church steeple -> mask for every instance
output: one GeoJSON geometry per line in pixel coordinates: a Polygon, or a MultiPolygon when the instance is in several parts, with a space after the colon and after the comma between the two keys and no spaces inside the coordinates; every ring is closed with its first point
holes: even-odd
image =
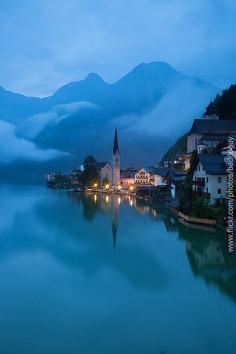
{"type": "Polygon", "coordinates": [[[115,130],[114,141],[113,148],[113,152],[115,156],[116,152],[119,152],[118,140],[117,129],[116,127],[115,130]]]}
{"type": "Polygon", "coordinates": [[[113,147],[111,164],[112,168],[112,186],[115,187],[116,187],[120,185],[120,155],[118,143],[118,138],[117,129],[116,127],[115,131],[113,147]]]}

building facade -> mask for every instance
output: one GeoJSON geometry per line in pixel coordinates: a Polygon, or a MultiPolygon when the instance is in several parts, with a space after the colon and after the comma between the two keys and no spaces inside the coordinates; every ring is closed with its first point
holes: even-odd
{"type": "Polygon", "coordinates": [[[152,185],[154,184],[154,178],[152,173],[146,169],[144,168],[142,168],[138,170],[135,175],[135,185],[139,186],[152,185]]]}
{"type": "Polygon", "coordinates": [[[112,169],[111,164],[110,164],[107,162],[101,162],[103,163],[99,163],[98,165],[100,176],[100,181],[101,185],[107,184],[111,185],[112,183],[112,169]]]}
{"type": "Polygon", "coordinates": [[[221,199],[225,199],[227,196],[227,178],[226,169],[227,167],[223,155],[202,154],[198,156],[198,162],[193,175],[193,192],[200,196],[209,197],[209,204],[214,204],[217,200],[221,199]]]}

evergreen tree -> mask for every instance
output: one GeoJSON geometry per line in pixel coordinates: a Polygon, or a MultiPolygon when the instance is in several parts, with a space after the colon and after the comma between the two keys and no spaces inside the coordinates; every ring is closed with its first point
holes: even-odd
{"type": "Polygon", "coordinates": [[[91,186],[95,184],[95,183],[99,183],[99,173],[96,159],[91,155],[90,155],[85,158],[83,163],[84,169],[82,173],[82,180],[85,186],[91,186]]]}

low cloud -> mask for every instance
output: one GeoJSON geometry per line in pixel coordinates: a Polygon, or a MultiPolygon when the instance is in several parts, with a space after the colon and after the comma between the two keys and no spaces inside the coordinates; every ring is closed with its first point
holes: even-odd
{"type": "Polygon", "coordinates": [[[131,133],[139,135],[143,135],[144,133],[148,136],[176,137],[187,131],[190,127],[194,118],[201,117],[207,105],[211,99],[215,97],[216,91],[208,87],[200,89],[198,85],[185,83],[179,85],[173,89],[161,99],[159,103],[149,112],[139,115],[133,114],[115,118],[115,125],[119,126],[131,133]]]}
{"type": "Polygon", "coordinates": [[[89,102],[83,101],[73,102],[67,104],[57,105],[53,107],[50,111],[45,112],[34,115],[26,119],[18,128],[18,132],[24,136],[24,137],[29,139],[33,139],[37,136],[49,125],[56,125],[63,120],[67,118],[72,114],[80,110],[85,109],[98,109],[98,106],[89,102]]]}
{"type": "Polygon", "coordinates": [[[67,153],[54,149],[47,149],[43,150],[34,143],[24,138],[18,137],[16,134],[16,130],[14,125],[4,121],[0,121],[0,152],[1,150],[0,159],[0,163],[9,163],[13,162],[17,160],[28,160],[32,161],[43,162],[48,160],[57,158],[68,155],[67,153]]]}

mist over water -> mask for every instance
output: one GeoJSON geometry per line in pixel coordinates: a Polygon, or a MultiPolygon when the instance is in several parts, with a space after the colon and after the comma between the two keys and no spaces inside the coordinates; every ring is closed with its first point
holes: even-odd
{"type": "Polygon", "coordinates": [[[53,191],[42,187],[0,186],[0,201],[3,206],[0,221],[0,309],[1,313],[0,332],[1,352],[12,354],[17,351],[23,354],[39,353],[54,354],[95,353],[160,353],[195,354],[204,353],[211,354],[233,353],[235,348],[236,308],[236,261],[225,254],[223,235],[204,229],[190,229],[178,222],[158,206],[144,203],[128,197],[89,195],[53,191]]]}

